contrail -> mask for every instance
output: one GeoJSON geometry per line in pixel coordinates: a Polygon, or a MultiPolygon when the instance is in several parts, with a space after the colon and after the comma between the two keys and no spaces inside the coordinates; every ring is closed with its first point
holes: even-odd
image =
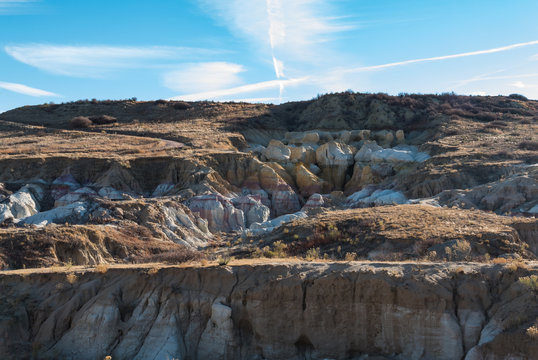
{"type": "MultiPolygon", "coordinates": [[[[277,79],[284,77],[283,70],[283,63],[275,57],[275,47],[280,39],[279,37],[283,39],[285,36],[285,28],[284,24],[277,19],[277,15],[281,8],[280,0],[266,0],[266,4],[269,26],[268,32],[271,50],[272,59],[275,73],[277,79]]],[[[281,103],[285,83],[281,82],[279,88],[279,97],[281,103]]]]}
{"type": "Polygon", "coordinates": [[[365,72],[406,65],[416,63],[437,61],[458,58],[488,54],[507,51],[522,47],[530,46],[534,45],[538,45],[538,40],[533,41],[514,44],[502,47],[495,48],[484,50],[462,53],[443,56],[409,60],[398,62],[384,64],[378,65],[354,68],[344,70],[342,71],[348,73],[361,72],[365,72]]]}

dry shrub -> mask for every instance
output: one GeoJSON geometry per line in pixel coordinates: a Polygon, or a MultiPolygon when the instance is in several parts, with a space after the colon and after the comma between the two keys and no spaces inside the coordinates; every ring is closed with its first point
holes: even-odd
{"type": "Polygon", "coordinates": [[[100,125],[116,123],[117,122],[117,118],[109,115],[101,115],[97,116],[93,116],[89,117],[89,120],[94,124],[100,125]]]}
{"type": "Polygon", "coordinates": [[[357,257],[357,254],[354,252],[349,252],[345,254],[345,261],[355,261],[357,257]]]}
{"type": "Polygon", "coordinates": [[[228,256],[220,256],[217,258],[217,262],[219,266],[224,266],[229,264],[230,262],[230,261],[234,260],[234,257],[228,256]]]}
{"type": "Polygon", "coordinates": [[[175,110],[186,110],[191,108],[191,105],[186,102],[180,101],[176,102],[175,102],[173,106],[175,110]]]}
{"type": "Polygon", "coordinates": [[[106,264],[98,264],[97,266],[96,264],[95,271],[101,273],[103,273],[102,274],[107,272],[109,268],[110,267],[106,264]]]}
{"type": "Polygon", "coordinates": [[[77,279],[77,277],[74,273],[70,273],[66,275],[66,280],[70,285],[71,283],[71,285],[75,283],[77,279]]]}
{"type": "Polygon", "coordinates": [[[307,237],[305,241],[298,241],[293,244],[289,249],[289,254],[298,254],[303,253],[308,250],[321,247],[325,245],[333,244],[344,240],[345,238],[344,234],[333,224],[327,225],[318,225],[311,235],[307,237]]]}
{"type": "Polygon", "coordinates": [[[70,120],[70,126],[73,128],[89,128],[93,123],[88,117],[82,116],[78,116],[73,118],[70,120]]]}
{"type": "Polygon", "coordinates": [[[538,276],[536,275],[530,275],[532,276],[523,277],[519,278],[519,282],[526,287],[532,290],[537,291],[538,291],[538,276]]]}
{"type": "Polygon", "coordinates": [[[158,273],[159,269],[159,267],[155,266],[151,268],[147,271],[148,276],[149,275],[156,275],[158,273]]]}
{"type": "Polygon", "coordinates": [[[492,263],[495,264],[504,264],[508,263],[508,260],[505,258],[496,258],[492,260],[492,263]]]}
{"type": "Polygon", "coordinates": [[[523,150],[538,151],[538,141],[522,141],[518,146],[519,148],[523,150]]]}
{"type": "Polygon", "coordinates": [[[538,340],[538,327],[536,326],[532,326],[528,328],[527,328],[526,332],[527,336],[531,337],[533,339],[538,340]]]}

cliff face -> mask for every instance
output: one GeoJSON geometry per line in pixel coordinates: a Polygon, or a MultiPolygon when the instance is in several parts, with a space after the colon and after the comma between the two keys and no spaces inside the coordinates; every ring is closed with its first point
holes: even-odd
{"type": "Polygon", "coordinates": [[[538,265],[515,269],[500,265],[404,263],[283,263],[194,268],[164,267],[113,268],[104,273],[85,271],[72,272],[77,278],[63,272],[7,272],[0,275],[0,351],[4,359],[36,358],[51,359],[103,359],[107,354],[116,359],[348,359],[369,355],[392,359],[484,359],[531,358],[538,353],[538,343],[526,329],[534,325],[538,315],[537,290],[517,279],[538,273],[538,265]]]}

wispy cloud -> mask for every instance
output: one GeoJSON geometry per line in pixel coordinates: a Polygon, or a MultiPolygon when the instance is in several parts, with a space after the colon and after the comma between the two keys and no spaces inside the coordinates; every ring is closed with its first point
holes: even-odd
{"type": "Polygon", "coordinates": [[[371,66],[358,67],[345,70],[347,72],[366,72],[380,70],[395,67],[418,63],[439,61],[444,60],[473,56],[489,54],[508,51],[513,50],[519,48],[531,46],[538,45],[538,40],[528,42],[512,44],[507,46],[500,47],[484,50],[475,51],[435,57],[423,58],[403,61],[371,66]]]}
{"type": "Polygon", "coordinates": [[[216,99],[238,95],[240,94],[251,93],[264,90],[278,88],[282,86],[288,86],[301,84],[306,82],[310,78],[304,77],[305,78],[290,79],[272,80],[225,89],[219,90],[202,92],[177,96],[169,99],[172,100],[179,100],[192,101],[203,100],[216,99]]]}
{"type": "MultiPolygon", "coordinates": [[[[474,82],[486,81],[497,80],[505,80],[516,79],[531,78],[538,77],[538,73],[526,73],[524,74],[513,74],[507,75],[489,76],[490,74],[483,75],[479,75],[471,78],[459,81],[456,87],[467,85],[474,82]]],[[[498,71],[501,72],[503,71],[498,71]]],[[[494,72],[497,73],[499,72],[494,72]]]]}
{"type": "Polygon", "coordinates": [[[107,46],[97,45],[85,46],[49,45],[43,44],[10,45],[4,48],[7,53],[15,59],[26,64],[51,73],[79,77],[100,77],[112,70],[141,67],[156,66],[168,62],[195,58],[216,53],[216,51],[195,48],[160,46],[135,47],[107,46]]]}
{"type": "Polygon", "coordinates": [[[164,85],[170,89],[180,92],[193,92],[212,91],[230,87],[240,84],[242,81],[238,74],[244,71],[243,66],[236,64],[224,62],[206,62],[204,63],[192,63],[182,65],[180,69],[165,73],[164,78],[164,85]]]}
{"type": "Polygon", "coordinates": [[[6,82],[0,82],[0,88],[13,92],[22,94],[35,97],[56,97],[61,96],[52,92],[30,87],[22,84],[6,82]]]}
{"type": "Polygon", "coordinates": [[[0,0],[0,15],[18,14],[27,11],[40,0],[0,0]]]}
{"type": "Polygon", "coordinates": [[[517,81],[511,84],[510,85],[510,86],[522,89],[527,88],[534,88],[538,87],[538,85],[534,84],[525,83],[522,81],[517,81]]]}

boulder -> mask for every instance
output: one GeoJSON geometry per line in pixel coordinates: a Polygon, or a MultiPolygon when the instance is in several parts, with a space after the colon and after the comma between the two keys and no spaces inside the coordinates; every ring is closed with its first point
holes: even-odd
{"type": "Polygon", "coordinates": [[[66,206],[67,205],[75,202],[84,201],[94,198],[98,195],[95,191],[90,188],[86,187],[82,187],[72,192],[66,194],[57,200],[55,202],[54,207],[66,206]]]}
{"type": "Polygon", "coordinates": [[[243,211],[234,207],[230,200],[218,194],[210,194],[197,196],[190,199],[188,206],[191,211],[207,221],[209,230],[212,232],[227,232],[241,230],[245,227],[245,220],[243,211]]]}
{"type": "Polygon", "coordinates": [[[347,206],[352,207],[361,207],[375,205],[382,205],[403,204],[408,203],[408,199],[401,192],[392,190],[379,190],[371,191],[374,189],[371,187],[367,187],[347,197],[347,206]]]}
{"type": "Polygon", "coordinates": [[[394,134],[390,131],[386,130],[382,130],[375,133],[375,138],[377,139],[378,143],[382,145],[384,147],[390,147],[392,143],[394,140],[394,134]]]}
{"type": "Polygon", "coordinates": [[[375,152],[383,150],[383,148],[377,144],[378,143],[374,140],[370,141],[369,140],[364,142],[364,143],[357,153],[355,154],[354,159],[355,161],[360,162],[368,162],[372,161],[372,154],[375,152]]]}
{"type": "MultiPolygon", "coordinates": [[[[300,209],[300,204],[298,196],[291,187],[272,167],[264,165],[260,168],[258,176],[259,176],[259,186],[267,192],[271,197],[271,208],[275,216],[296,212],[300,209]]],[[[255,187],[252,179],[248,182],[251,187],[255,187]]]]}
{"type": "Polygon", "coordinates": [[[268,220],[270,215],[270,209],[261,202],[261,195],[247,195],[234,198],[232,200],[233,206],[243,211],[246,218],[246,225],[247,227],[256,222],[260,223],[268,220]]]}
{"type": "Polygon", "coordinates": [[[257,235],[271,232],[285,223],[293,221],[299,219],[307,217],[307,213],[301,211],[291,214],[283,215],[263,223],[255,223],[251,225],[249,229],[244,232],[245,235],[257,235]]]}
{"type": "Polygon", "coordinates": [[[320,140],[320,137],[318,132],[305,132],[303,136],[301,142],[304,144],[318,144],[320,140]]]}
{"type": "Polygon", "coordinates": [[[263,154],[268,161],[283,162],[289,161],[291,153],[290,149],[280,141],[276,140],[271,140],[268,145],[266,149],[264,150],[263,154]]]}
{"type": "Polygon", "coordinates": [[[272,193],[272,197],[271,201],[272,209],[276,217],[277,216],[293,213],[299,211],[301,207],[300,202],[298,196],[289,185],[281,182],[272,193]]]}
{"type": "Polygon", "coordinates": [[[296,182],[299,189],[300,193],[303,197],[307,198],[316,193],[325,193],[331,190],[329,184],[308,170],[303,164],[300,163],[296,165],[295,171],[296,177],[296,182]]]}
{"type": "Polygon", "coordinates": [[[317,193],[310,196],[305,204],[301,210],[302,211],[307,211],[321,208],[326,206],[327,202],[323,195],[317,193]]]}
{"type": "Polygon", "coordinates": [[[405,135],[403,130],[397,130],[395,133],[396,141],[400,144],[404,142],[405,142],[405,135]]]}
{"type": "Polygon", "coordinates": [[[321,173],[321,169],[316,165],[314,164],[310,164],[308,168],[310,172],[311,172],[316,175],[319,175],[321,173]]]}
{"type": "Polygon", "coordinates": [[[428,154],[418,151],[416,147],[412,146],[397,146],[393,148],[383,148],[374,141],[370,142],[366,142],[355,155],[355,161],[360,162],[388,162],[392,163],[411,162],[421,162],[426,161],[430,157],[428,154]]]}
{"type": "Polygon", "coordinates": [[[52,223],[65,224],[63,223],[76,224],[84,223],[88,220],[88,216],[91,211],[89,204],[85,202],[76,202],[65,206],[61,206],[47,211],[41,212],[19,220],[18,224],[31,224],[39,226],[44,226],[52,223]]]}
{"type": "Polygon", "coordinates": [[[115,201],[123,200],[127,199],[123,192],[117,190],[111,187],[106,187],[101,188],[98,192],[98,195],[104,198],[115,201]]]}
{"type": "Polygon", "coordinates": [[[4,199],[4,203],[0,205],[0,223],[10,219],[14,220],[24,218],[35,214],[39,212],[40,208],[39,202],[44,198],[44,190],[38,185],[34,184],[30,184],[24,186],[16,192],[12,194],[6,199],[4,199]]]}
{"type": "Polygon", "coordinates": [[[315,163],[316,159],[316,153],[314,149],[310,146],[299,146],[295,147],[290,147],[291,153],[290,157],[290,161],[293,163],[301,162],[305,164],[310,164],[315,163]]]}
{"type": "Polygon", "coordinates": [[[342,189],[344,185],[347,170],[353,163],[353,147],[347,145],[336,141],[331,141],[320,146],[316,151],[316,159],[318,166],[322,169],[321,177],[330,183],[337,189],[342,189]]]}

